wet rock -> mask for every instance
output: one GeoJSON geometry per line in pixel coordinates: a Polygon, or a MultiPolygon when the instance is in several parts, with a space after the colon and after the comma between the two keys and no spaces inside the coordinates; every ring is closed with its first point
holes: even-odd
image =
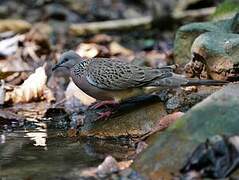
{"type": "Polygon", "coordinates": [[[66,130],[69,126],[70,122],[69,115],[64,109],[58,108],[49,108],[46,112],[44,116],[45,119],[49,121],[48,126],[49,129],[62,129],[66,130]]]}
{"type": "MultiPolygon", "coordinates": [[[[92,123],[86,123],[82,128],[80,132],[80,136],[92,136],[100,138],[125,137],[139,137],[151,131],[158,119],[162,117],[167,114],[164,106],[162,102],[153,102],[149,103],[141,103],[141,105],[137,105],[137,110],[136,108],[128,107],[128,106],[124,109],[126,109],[127,113],[123,113],[109,119],[101,120],[96,121],[92,123]]],[[[93,117],[88,115],[88,119],[93,117]]]]}
{"type": "Polygon", "coordinates": [[[183,89],[179,89],[174,92],[170,95],[168,97],[165,101],[165,105],[168,113],[170,113],[178,111],[186,112],[188,110],[196,104],[200,102],[207,97],[218,90],[222,89],[221,88],[220,86],[203,86],[199,87],[191,86],[192,90],[188,87],[183,89]]]}
{"type": "Polygon", "coordinates": [[[77,98],[74,96],[72,96],[67,99],[66,100],[64,99],[65,100],[64,105],[65,110],[70,113],[83,114],[84,110],[85,112],[88,106],[82,104],[82,102],[77,98]]]}
{"type": "Polygon", "coordinates": [[[150,179],[157,179],[160,177],[167,179],[172,179],[172,174],[176,176],[183,164],[196,146],[207,139],[214,135],[219,134],[232,135],[238,133],[239,118],[238,114],[239,96],[238,92],[239,88],[239,83],[234,84],[230,84],[221,90],[213,94],[200,103],[195,106],[179,119],[169,128],[165,132],[156,134],[148,139],[149,147],[134,161],[133,168],[142,175],[150,179]]]}
{"type": "Polygon", "coordinates": [[[11,128],[23,123],[24,117],[20,115],[17,115],[16,113],[6,110],[0,110],[0,129],[4,128],[2,127],[5,127],[5,129],[11,128]]]}
{"type": "Polygon", "coordinates": [[[128,167],[132,164],[132,160],[128,161],[125,161],[117,162],[114,157],[110,156],[107,156],[103,162],[96,168],[91,168],[81,171],[80,176],[81,178],[106,179],[115,179],[136,180],[143,180],[143,178],[130,168],[128,167]]]}
{"type": "Polygon", "coordinates": [[[195,39],[200,35],[206,32],[214,32],[214,34],[221,33],[230,33],[237,32],[236,28],[238,24],[238,14],[233,17],[234,18],[217,21],[198,23],[194,23],[188,24],[183,26],[177,31],[175,40],[174,47],[175,62],[178,64],[186,64],[191,58],[191,47],[195,39]]]}
{"type": "Polygon", "coordinates": [[[165,116],[167,113],[171,113],[179,111],[185,112],[193,106],[221,88],[222,87],[198,87],[196,92],[192,92],[187,90],[174,90],[170,91],[167,95],[163,92],[163,96],[160,92],[159,94],[140,98],[134,102],[130,102],[121,104],[119,108],[113,109],[113,113],[109,119],[101,119],[97,120],[99,113],[104,112],[108,110],[112,111],[112,109],[108,108],[97,110],[92,110],[88,109],[85,114],[84,125],[80,131],[80,136],[92,136],[100,138],[125,137],[141,137],[148,133],[153,131],[155,127],[159,123],[161,118],[165,116]]]}

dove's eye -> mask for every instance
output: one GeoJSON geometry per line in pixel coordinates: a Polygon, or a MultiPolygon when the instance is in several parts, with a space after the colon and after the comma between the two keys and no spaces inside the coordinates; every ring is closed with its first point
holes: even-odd
{"type": "Polygon", "coordinates": [[[66,58],[63,60],[63,63],[68,61],[70,59],[66,58]]]}

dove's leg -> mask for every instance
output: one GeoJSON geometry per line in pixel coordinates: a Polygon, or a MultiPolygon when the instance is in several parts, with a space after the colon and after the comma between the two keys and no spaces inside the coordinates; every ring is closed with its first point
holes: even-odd
{"type": "Polygon", "coordinates": [[[101,112],[97,113],[99,116],[98,115],[97,120],[104,119],[108,118],[111,114],[112,115],[113,112],[109,110],[110,111],[101,112]]]}
{"type": "Polygon", "coordinates": [[[113,100],[108,100],[106,101],[102,101],[92,105],[91,107],[90,105],[90,109],[96,109],[106,106],[113,106],[114,107],[119,105],[119,103],[113,100]]]}

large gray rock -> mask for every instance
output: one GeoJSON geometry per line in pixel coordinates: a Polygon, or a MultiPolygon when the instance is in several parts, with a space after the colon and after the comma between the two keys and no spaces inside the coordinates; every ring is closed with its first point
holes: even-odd
{"type": "Polygon", "coordinates": [[[195,148],[200,142],[204,142],[208,138],[216,134],[232,135],[238,133],[239,121],[238,110],[239,102],[239,83],[235,84],[231,84],[210,96],[200,103],[195,106],[178,120],[168,129],[165,132],[156,134],[149,139],[149,148],[140,155],[135,161],[133,166],[135,170],[147,178],[155,180],[160,178],[167,179],[172,179],[172,173],[177,174],[179,170],[195,148]]]}
{"type": "Polygon", "coordinates": [[[207,32],[221,33],[219,32],[227,33],[231,33],[238,32],[239,16],[238,14],[233,17],[233,18],[229,19],[212,22],[194,23],[188,24],[183,26],[177,31],[175,40],[174,44],[174,48],[175,62],[178,64],[184,64],[188,62],[191,58],[191,47],[195,39],[200,35],[207,32]]]}
{"type": "Polygon", "coordinates": [[[197,55],[187,65],[186,72],[192,76],[196,74],[203,78],[210,78],[218,80],[225,80],[229,78],[238,76],[239,51],[239,34],[231,33],[225,33],[219,32],[217,33],[213,32],[209,32],[203,34],[196,38],[193,44],[191,49],[192,53],[197,55]],[[196,70],[195,66],[198,66],[201,62],[202,69],[198,68],[196,70]],[[195,69],[194,71],[190,71],[191,69],[195,69]],[[189,73],[194,72],[191,74],[189,73]]]}

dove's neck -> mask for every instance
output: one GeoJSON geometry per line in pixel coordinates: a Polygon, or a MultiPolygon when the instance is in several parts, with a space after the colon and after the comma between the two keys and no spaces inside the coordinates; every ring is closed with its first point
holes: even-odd
{"type": "Polygon", "coordinates": [[[82,61],[74,65],[71,69],[71,76],[82,76],[87,69],[88,67],[89,62],[87,61],[82,61]]]}

